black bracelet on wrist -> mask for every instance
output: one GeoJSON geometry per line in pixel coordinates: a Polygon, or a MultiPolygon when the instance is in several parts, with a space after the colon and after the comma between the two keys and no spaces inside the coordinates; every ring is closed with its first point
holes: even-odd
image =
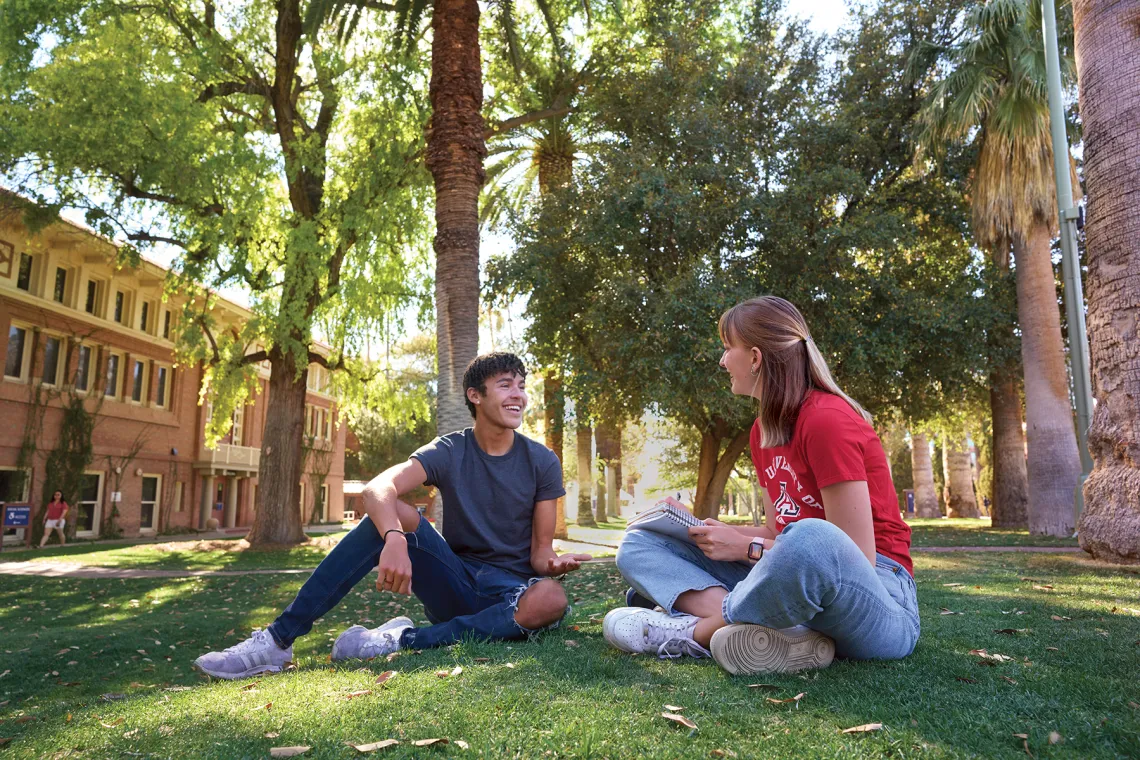
{"type": "Polygon", "coordinates": [[[386,541],[386,537],[389,533],[393,532],[397,532],[401,534],[401,535],[405,535],[401,529],[390,529],[385,531],[382,537],[382,540],[386,541]]]}

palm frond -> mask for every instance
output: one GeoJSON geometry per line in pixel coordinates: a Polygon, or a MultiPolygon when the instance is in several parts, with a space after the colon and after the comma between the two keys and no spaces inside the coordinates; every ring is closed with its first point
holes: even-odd
{"type": "Polygon", "coordinates": [[[510,63],[516,74],[520,74],[522,70],[522,64],[519,46],[517,25],[514,16],[514,0],[492,0],[498,27],[504,37],[510,63]]]}
{"type": "Polygon", "coordinates": [[[537,6],[544,19],[551,41],[554,60],[556,66],[561,67],[565,64],[565,54],[561,37],[561,31],[558,24],[555,19],[549,0],[535,0],[537,6]]]}

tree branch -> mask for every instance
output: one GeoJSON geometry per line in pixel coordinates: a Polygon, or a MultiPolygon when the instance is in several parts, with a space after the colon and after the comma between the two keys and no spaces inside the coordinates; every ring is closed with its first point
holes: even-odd
{"type": "Polygon", "coordinates": [[[543,109],[518,116],[496,123],[484,131],[484,139],[486,140],[519,127],[538,121],[565,116],[573,112],[572,108],[568,106],[554,106],[549,108],[543,109]]]}
{"type": "Polygon", "coordinates": [[[224,82],[207,86],[196,100],[200,103],[205,103],[214,98],[225,97],[235,94],[259,95],[266,98],[270,96],[269,89],[265,83],[251,78],[241,82],[224,82]]]}

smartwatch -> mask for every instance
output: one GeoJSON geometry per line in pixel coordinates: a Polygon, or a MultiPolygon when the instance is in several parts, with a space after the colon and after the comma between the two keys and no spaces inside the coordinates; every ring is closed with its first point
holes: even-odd
{"type": "Polygon", "coordinates": [[[747,552],[748,559],[752,561],[758,561],[762,559],[764,552],[763,538],[756,537],[749,544],[747,552]]]}

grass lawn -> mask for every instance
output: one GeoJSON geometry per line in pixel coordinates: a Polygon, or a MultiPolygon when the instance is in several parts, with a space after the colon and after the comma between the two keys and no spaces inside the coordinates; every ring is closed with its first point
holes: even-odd
{"type": "Polygon", "coordinates": [[[328,662],[331,640],[351,622],[378,623],[400,612],[422,620],[418,604],[362,585],[294,648],[297,670],[248,682],[210,682],[189,669],[193,658],[207,649],[234,644],[290,601],[302,578],[268,575],[220,578],[92,580],[0,576],[0,757],[267,757],[274,746],[309,745],[306,758],[351,758],[357,753],[344,742],[402,741],[379,756],[639,758],[646,757],[1023,757],[1110,758],[1140,755],[1140,574],[1095,564],[1081,555],[993,554],[920,554],[917,573],[924,632],[915,654],[902,662],[838,663],[827,669],[803,675],[733,678],[708,661],[665,662],[611,651],[600,637],[600,618],[626,588],[612,564],[589,565],[566,579],[576,609],[563,627],[533,643],[470,643],[373,662],[334,666],[328,662]],[[667,705],[677,705],[700,728],[694,732],[659,717],[667,705]],[[439,736],[468,743],[415,749],[410,742],[439,736]],[[841,729],[876,722],[884,728],[871,734],[840,734],[841,729]],[[375,679],[388,668],[399,674],[382,686],[375,679]],[[1005,656],[1000,661],[969,653],[978,649],[1005,656]],[[769,702],[802,694],[799,702],[769,702]],[[1049,744],[1053,730],[1064,740],[1049,744]]]}

